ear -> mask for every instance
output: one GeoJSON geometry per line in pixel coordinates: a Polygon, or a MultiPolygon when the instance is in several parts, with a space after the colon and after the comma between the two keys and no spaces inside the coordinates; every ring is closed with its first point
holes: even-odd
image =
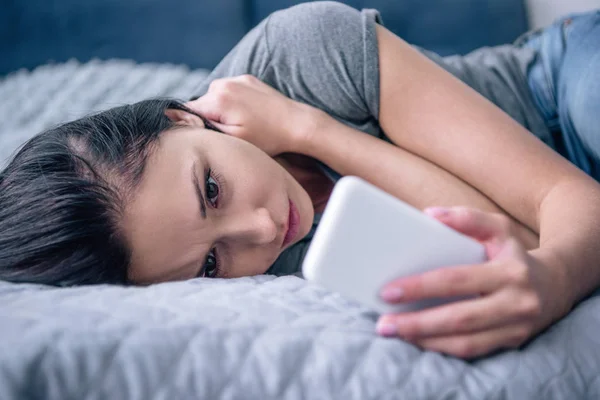
{"type": "Polygon", "coordinates": [[[200,117],[191,113],[182,110],[172,109],[165,110],[165,114],[171,121],[182,125],[186,125],[190,126],[203,128],[205,127],[204,123],[200,117]]]}

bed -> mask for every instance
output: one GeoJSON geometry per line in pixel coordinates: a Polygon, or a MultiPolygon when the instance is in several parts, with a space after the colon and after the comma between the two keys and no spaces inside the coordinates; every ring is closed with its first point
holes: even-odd
{"type": "MultiPolygon", "coordinates": [[[[376,315],[356,304],[294,276],[283,277],[259,276],[228,280],[200,279],[142,287],[99,286],[64,288],[0,282],[0,399],[411,399],[600,399],[600,290],[578,305],[570,314],[519,350],[502,352],[470,362],[419,349],[401,340],[380,338],[374,334],[376,315]]],[[[10,74],[0,81],[0,166],[22,141],[47,127],[93,111],[154,96],[188,98],[207,72],[173,65],[139,64],[123,61],[94,61],[83,64],[73,61],[10,74]]]]}

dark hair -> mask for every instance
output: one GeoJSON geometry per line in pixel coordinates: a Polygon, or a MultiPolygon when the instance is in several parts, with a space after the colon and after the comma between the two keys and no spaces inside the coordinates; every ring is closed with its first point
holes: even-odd
{"type": "Polygon", "coordinates": [[[18,152],[0,175],[0,279],[15,282],[30,282],[64,286],[80,284],[109,283],[126,284],[130,252],[119,226],[125,203],[141,179],[147,159],[155,147],[160,134],[177,126],[164,113],[169,108],[194,113],[178,101],[167,99],[154,99],[114,108],[67,123],[46,131],[32,138],[18,152]]]}

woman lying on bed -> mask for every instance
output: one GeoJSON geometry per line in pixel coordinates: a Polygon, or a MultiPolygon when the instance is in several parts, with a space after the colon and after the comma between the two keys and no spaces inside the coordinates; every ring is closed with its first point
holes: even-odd
{"type": "Polygon", "coordinates": [[[129,283],[144,284],[201,277],[237,277],[267,273],[282,275],[296,273],[333,184],[327,176],[358,175],[486,245],[490,261],[484,265],[457,266],[391,282],[380,295],[391,303],[434,297],[482,294],[477,298],[414,313],[381,316],[378,333],[401,337],[422,347],[468,358],[499,349],[517,347],[561,317],[600,284],[600,184],[600,135],[595,135],[600,107],[600,13],[563,20],[543,31],[529,34],[516,45],[482,50],[468,56],[443,59],[410,46],[380,25],[376,11],[360,11],[332,2],[304,4],[272,15],[246,36],[213,72],[197,99],[184,105],[174,101],[152,100],[113,109],[51,129],[30,140],[0,175],[0,278],[11,281],[56,284],[129,283]]]}

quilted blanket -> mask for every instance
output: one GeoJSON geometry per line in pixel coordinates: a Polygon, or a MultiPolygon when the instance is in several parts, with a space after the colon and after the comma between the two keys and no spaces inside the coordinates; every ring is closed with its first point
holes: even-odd
{"type": "MultiPolygon", "coordinates": [[[[0,282],[0,399],[411,399],[600,399],[600,292],[578,305],[573,312],[519,350],[508,351],[470,362],[419,349],[401,340],[381,338],[374,334],[375,316],[360,306],[297,277],[260,276],[229,280],[200,279],[142,287],[103,286],[62,288],[0,282]]],[[[0,159],[5,159],[21,141],[47,126],[91,111],[151,96],[166,95],[187,98],[205,73],[167,65],[136,65],[127,62],[113,61],[84,64],[71,63],[44,67],[31,73],[23,71],[0,80],[0,159]]]]}

